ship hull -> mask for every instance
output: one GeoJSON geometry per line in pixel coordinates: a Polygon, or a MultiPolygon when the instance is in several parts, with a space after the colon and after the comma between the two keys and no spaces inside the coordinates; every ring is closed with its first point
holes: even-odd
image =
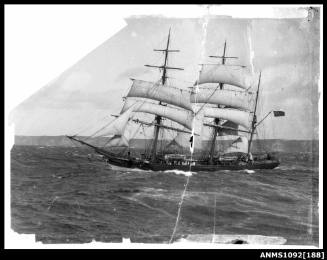
{"type": "MultiPolygon", "coordinates": [[[[146,170],[157,171],[177,170],[186,171],[198,172],[202,171],[213,172],[227,170],[238,170],[269,169],[273,169],[279,165],[279,160],[274,158],[266,159],[256,159],[252,161],[236,160],[231,161],[221,160],[217,161],[213,164],[210,164],[204,161],[188,160],[180,160],[174,159],[168,163],[164,160],[157,162],[151,162],[147,160],[130,157],[121,157],[115,154],[110,152],[91,145],[79,140],[83,144],[87,145],[94,149],[97,153],[102,155],[108,163],[112,165],[126,168],[146,170]]],[[[69,137],[74,140],[76,139],[69,137]]]]}
{"type": "Polygon", "coordinates": [[[228,170],[243,170],[248,169],[246,170],[263,169],[273,169],[279,165],[279,160],[267,160],[248,162],[237,162],[226,164],[216,164],[212,165],[208,164],[195,163],[194,165],[177,165],[179,164],[172,165],[161,163],[151,162],[139,160],[130,160],[123,158],[119,159],[119,158],[106,157],[108,163],[112,165],[128,168],[135,168],[144,170],[159,171],[176,170],[198,172],[205,171],[214,172],[228,170]]]}
{"type": "Polygon", "coordinates": [[[268,161],[270,162],[266,161],[265,162],[245,163],[247,164],[240,165],[234,164],[236,165],[202,165],[200,164],[191,166],[177,165],[152,165],[152,170],[157,171],[173,170],[173,169],[185,171],[199,172],[202,171],[208,171],[212,172],[228,170],[243,170],[248,169],[246,170],[257,169],[272,169],[278,166],[279,164],[278,162],[268,161]]]}

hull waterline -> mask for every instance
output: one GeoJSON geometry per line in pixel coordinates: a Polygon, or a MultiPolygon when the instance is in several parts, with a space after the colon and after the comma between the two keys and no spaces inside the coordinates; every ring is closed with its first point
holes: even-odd
{"type": "Polygon", "coordinates": [[[176,170],[197,172],[204,171],[214,172],[218,171],[229,170],[243,170],[266,169],[271,169],[275,168],[280,164],[278,160],[274,160],[256,161],[246,163],[244,162],[239,162],[222,165],[223,164],[208,165],[204,164],[184,165],[170,165],[162,163],[151,162],[139,160],[139,161],[125,159],[111,158],[106,157],[108,163],[116,166],[133,169],[134,168],[144,170],[159,171],[176,170]]]}

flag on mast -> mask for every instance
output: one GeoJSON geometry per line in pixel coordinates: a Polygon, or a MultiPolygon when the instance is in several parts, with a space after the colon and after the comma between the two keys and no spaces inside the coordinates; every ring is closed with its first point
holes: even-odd
{"type": "Polygon", "coordinates": [[[281,110],[277,110],[279,111],[273,111],[275,117],[278,117],[285,116],[285,112],[281,110]]]}

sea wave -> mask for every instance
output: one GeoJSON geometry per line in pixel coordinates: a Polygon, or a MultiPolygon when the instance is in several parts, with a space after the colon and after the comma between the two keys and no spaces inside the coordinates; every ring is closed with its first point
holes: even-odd
{"type": "MultiPolygon", "coordinates": [[[[66,148],[40,149],[33,147],[14,147],[11,156],[11,212],[12,228],[18,233],[36,233],[36,240],[46,243],[84,243],[92,241],[121,242],[123,238],[130,238],[132,242],[165,243],[171,237],[180,205],[180,220],[177,225],[176,238],[191,234],[207,234],[217,225],[217,235],[257,234],[263,236],[277,236],[287,239],[287,244],[318,245],[318,210],[318,172],[312,162],[300,160],[295,157],[286,162],[282,162],[278,169],[270,170],[257,169],[253,175],[251,170],[234,171],[230,170],[211,172],[198,172],[175,170],[156,172],[125,168],[110,168],[102,161],[95,160],[90,162],[86,156],[90,150],[66,148]],[[81,153],[81,157],[68,156],[65,151],[81,153]],[[189,177],[189,181],[186,191],[185,186],[189,177]],[[185,189],[185,197],[181,200],[185,189]]],[[[238,243],[244,241],[251,243],[250,239],[237,238],[222,241],[238,243]]],[[[212,242],[212,235],[207,238],[212,242]]],[[[215,243],[220,239],[215,236],[215,243]]],[[[273,244],[272,240],[266,244],[273,244]]]]}
{"type": "Polygon", "coordinates": [[[281,165],[277,167],[273,170],[287,171],[289,172],[296,171],[308,171],[316,169],[311,166],[294,165],[281,165]]]}
{"type": "Polygon", "coordinates": [[[129,168],[123,167],[112,165],[110,165],[110,169],[114,171],[130,172],[140,172],[144,173],[149,172],[147,173],[152,172],[154,171],[149,170],[145,170],[134,168],[129,168]]]}
{"type": "Polygon", "coordinates": [[[256,172],[254,170],[250,170],[246,169],[243,171],[249,174],[254,173],[256,172]]]}
{"type": "Polygon", "coordinates": [[[178,170],[174,169],[175,170],[167,170],[163,172],[166,173],[173,173],[177,175],[191,176],[196,174],[195,172],[187,171],[178,170]]]}

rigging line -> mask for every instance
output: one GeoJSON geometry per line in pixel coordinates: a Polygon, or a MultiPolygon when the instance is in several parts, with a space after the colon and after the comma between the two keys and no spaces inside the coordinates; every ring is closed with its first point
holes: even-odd
{"type": "Polygon", "coordinates": [[[170,77],[166,77],[169,79],[173,79],[184,82],[194,84],[194,81],[189,81],[183,80],[179,78],[168,76],[170,77]]]}
{"type": "MultiPolygon", "coordinates": [[[[159,65],[159,60],[163,59],[161,58],[163,57],[159,55],[155,61],[154,57],[152,60],[148,61],[149,63],[155,65],[159,65]]],[[[154,70],[148,69],[146,69],[147,73],[148,71],[152,71],[154,70]]]]}
{"type": "Polygon", "coordinates": [[[142,130],[140,132],[141,136],[142,136],[144,141],[143,145],[142,149],[143,147],[143,153],[146,157],[147,153],[147,146],[148,138],[145,132],[145,129],[143,125],[142,126],[142,130]]]}
{"type": "Polygon", "coordinates": [[[260,151],[261,149],[267,153],[268,153],[267,148],[266,150],[266,145],[264,144],[265,143],[260,141],[262,140],[261,137],[260,138],[259,133],[257,129],[255,129],[255,133],[257,136],[257,140],[259,148],[260,151]]]}
{"type": "Polygon", "coordinates": [[[115,120],[115,119],[111,121],[101,128],[91,135],[89,136],[85,139],[83,140],[85,141],[90,138],[97,134],[98,133],[102,130],[104,129],[115,120]]]}
{"type": "MultiPolygon", "coordinates": [[[[145,134],[147,133],[144,131],[143,132],[144,134],[144,135],[147,139],[148,141],[149,139],[149,142],[145,142],[144,147],[145,145],[145,154],[148,155],[150,151],[150,146],[151,148],[153,143],[152,134],[151,135],[150,139],[149,137],[149,133],[145,134]]],[[[143,125],[143,131],[144,130],[145,129],[143,125]]]]}
{"type": "Polygon", "coordinates": [[[206,104],[208,104],[208,100],[212,97],[215,92],[216,92],[220,85],[218,84],[212,93],[207,99],[206,103],[203,104],[200,108],[195,114],[196,115],[201,111],[206,104]]]}
{"type": "MultiPolygon", "coordinates": [[[[154,59],[156,64],[160,59],[161,61],[162,57],[160,54],[159,52],[158,55],[157,59],[155,59],[155,56],[155,55],[147,61],[153,63],[154,61],[154,59]]],[[[162,36],[162,40],[160,40],[152,46],[160,46],[160,49],[162,45],[161,44],[165,43],[163,42],[167,40],[165,35],[163,38],[162,36]]]]}
{"type": "MultiPolygon", "coordinates": [[[[219,54],[221,50],[223,50],[225,44],[223,43],[225,42],[221,43],[221,45],[217,45],[217,49],[216,47],[214,48],[218,50],[218,52],[217,56],[221,56],[219,54]]],[[[226,41],[226,38],[225,39],[226,41]]]]}
{"type": "MultiPolygon", "coordinates": [[[[76,136],[83,132],[89,128],[93,126],[90,126],[89,122],[86,127],[85,127],[77,133],[75,134],[76,136]]],[[[107,115],[103,117],[98,121],[101,121],[107,117],[109,116],[107,115]]]]}
{"type": "MultiPolygon", "coordinates": [[[[73,148],[77,148],[76,144],[70,139],[69,139],[73,146],[73,148]]],[[[78,162],[77,165],[79,166],[78,162]]]]}
{"type": "Polygon", "coordinates": [[[113,137],[108,137],[108,141],[100,148],[105,148],[106,145],[110,142],[113,137]]]}
{"type": "Polygon", "coordinates": [[[73,146],[74,147],[76,147],[74,142],[70,139],[69,139],[73,146]]]}
{"type": "MultiPolygon", "coordinates": [[[[144,137],[146,137],[147,137],[145,133],[144,125],[142,123],[141,128],[142,126],[142,132],[144,137]]],[[[144,154],[146,154],[146,142],[144,142],[144,154]]],[[[147,138],[143,138],[145,139],[147,138]]]]}
{"type": "MultiPolygon", "coordinates": [[[[142,125],[138,125],[137,129],[129,139],[128,142],[135,137],[136,134],[138,133],[141,126],[142,125]]],[[[124,147],[123,151],[122,152],[123,155],[127,150],[129,147],[124,147]]],[[[104,147],[110,142],[111,138],[109,138],[109,139],[102,148],[106,148],[104,147]]]]}
{"type": "MultiPolygon", "coordinates": [[[[114,122],[115,119],[111,121],[101,128],[91,135],[89,136],[85,139],[84,140],[84,141],[92,137],[96,134],[100,132],[100,131],[104,129],[110,124],[113,122],[114,122]]],[[[145,99],[140,106],[142,106],[146,101],[145,99]]]]}

